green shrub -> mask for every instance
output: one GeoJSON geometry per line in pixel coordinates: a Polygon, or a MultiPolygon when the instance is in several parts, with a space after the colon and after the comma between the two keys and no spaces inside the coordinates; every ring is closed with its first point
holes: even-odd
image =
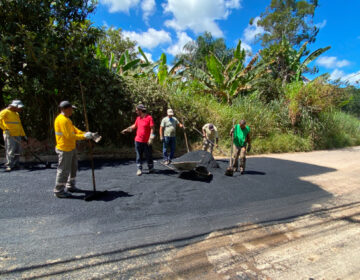
{"type": "Polygon", "coordinates": [[[343,112],[335,110],[330,112],[326,112],[320,115],[319,120],[321,124],[321,129],[316,136],[315,147],[317,149],[322,149],[337,148],[349,146],[360,145],[360,122],[357,118],[343,112]]]}
{"type": "Polygon", "coordinates": [[[293,152],[312,151],[312,144],[310,139],[301,137],[302,136],[295,135],[291,132],[287,133],[282,133],[270,135],[269,137],[263,138],[258,138],[254,139],[252,146],[253,146],[252,152],[256,154],[267,153],[274,153],[293,152]]]}

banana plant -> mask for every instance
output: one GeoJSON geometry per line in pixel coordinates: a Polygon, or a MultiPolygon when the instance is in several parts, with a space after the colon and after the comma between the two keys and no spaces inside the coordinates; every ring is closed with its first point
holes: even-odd
{"type": "Polygon", "coordinates": [[[252,82],[261,72],[264,67],[260,67],[262,64],[255,64],[260,54],[255,55],[245,67],[246,54],[244,49],[241,48],[241,41],[239,41],[234,53],[233,59],[225,66],[213,53],[206,57],[206,71],[199,69],[195,69],[195,71],[191,71],[191,75],[200,81],[204,86],[205,92],[210,93],[224,100],[229,104],[240,94],[252,89],[252,82]]]}
{"type": "Polygon", "coordinates": [[[180,75],[177,75],[177,71],[180,65],[182,65],[182,60],[180,60],[174,65],[169,69],[168,70],[167,59],[165,52],[164,54],[163,52],[157,64],[158,65],[157,78],[159,84],[164,85],[167,83],[170,83],[179,78],[180,78],[180,75]]]}
{"type": "Polygon", "coordinates": [[[121,75],[127,75],[132,71],[133,71],[140,66],[141,59],[137,58],[138,59],[131,59],[131,57],[127,49],[120,57],[118,61],[115,60],[115,56],[112,52],[109,58],[103,53],[99,47],[97,47],[96,50],[96,56],[106,68],[115,73],[121,75]]]}
{"type": "Polygon", "coordinates": [[[274,77],[278,77],[282,80],[284,85],[290,82],[304,80],[305,78],[302,74],[309,70],[308,65],[318,57],[325,52],[330,49],[330,46],[324,48],[320,48],[316,50],[303,59],[307,54],[307,46],[308,42],[306,42],[301,46],[299,50],[294,49],[286,38],[283,38],[281,42],[278,44],[271,45],[270,47],[262,51],[263,60],[267,62],[272,73],[274,77]]]}

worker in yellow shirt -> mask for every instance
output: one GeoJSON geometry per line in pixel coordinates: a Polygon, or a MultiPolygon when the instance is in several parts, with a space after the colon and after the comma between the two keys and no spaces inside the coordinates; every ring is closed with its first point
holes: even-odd
{"type": "Polygon", "coordinates": [[[56,142],[56,148],[55,150],[58,156],[58,164],[55,188],[54,189],[54,195],[59,198],[64,198],[71,197],[70,192],[75,192],[79,190],[75,186],[75,181],[78,165],[76,146],[76,141],[80,140],[91,139],[95,140],[98,136],[97,133],[88,132],[84,132],[75,127],[69,117],[72,115],[74,106],[68,101],[62,101],[59,105],[61,112],[56,118],[54,123],[56,142]]]}
{"type": "Polygon", "coordinates": [[[26,135],[22,126],[19,114],[24,106],[20,100],[13,100],[11,104],[5,109],[0,112],[0,127],[3,131],[4,140],[5,144],[6,156],[5,171],[10,171],[18,167],[21,150],[21,138],[23,137],[24,140],[27,141],[26,135]]]}

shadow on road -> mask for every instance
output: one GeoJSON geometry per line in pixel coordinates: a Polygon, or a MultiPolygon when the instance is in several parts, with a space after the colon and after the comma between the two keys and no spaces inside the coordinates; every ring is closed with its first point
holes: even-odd
{"type": "MultiPolygon", "coordinates": [[[[108,202],[114,200],[118,198],[127,197],[132,197],[133,195],[123,191],[109,191],[105,190],[107,191],[101,191],[97,192],[97,194],[95,198],[91,199],[91,201],[101,201],[108,202]]],[[[80,190],[75,192],[67,199],[76,199],[83,200],[89,195],[91,195],[95,193],[92,191],[84,190],[80,190]],[[85,195],[79,195],[79,193],[83,193],[85,195]]]]}

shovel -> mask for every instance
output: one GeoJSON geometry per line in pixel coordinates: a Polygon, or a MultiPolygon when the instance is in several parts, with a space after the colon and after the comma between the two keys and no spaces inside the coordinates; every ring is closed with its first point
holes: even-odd
{"type": "MultiPolygon", "coordinates": [[[[197,129],[197,128],[193,126],[192,128],[202,136],[204,135],[197,129]]],[[[215,143],[206,137],[207,141],[211,144],[216,147],[215,143]]],[[[219,147],[216,148],[222,153],[226,155],[228,154],[226,153],[219,147]]]]}
{"type": "Polygon", "coordinates": [[[227,176],[233,176],[234,171],[233,170],[232,158],[233,150],[234,134],[234,125],[235,121],[233,118],[232,129],[233,127],[232,139],[230,152],[229,167],[226,169],[225,174],[227,176]]]}
{"type": "MultiPolygon", "coordinates": [[[[51,163],[47,161],[46,162],[44,161],[36,154],[30,149],[26,150],[31,153],[31,155],[35,158],[41,163],[45,165],[45,168],[51,168],[51,163]]],[[[13,140],[21,145],[21,142],[17,141],[14,137],[13,140]]],[[[4,149],[5,149],[5,146],[1,145],[4,149]]]]}
{"type": "MultiPolygon", "coordinates": [[[[185,129],[184,130],[184,137],[187,150],[187,154],[188,153],[190,152],[188,142],[187,135],[185,129]]],[[[184,126],[184,121],[182,117],[182,123],[184,126]]]]}
{"type": "MultiPolygon", "coordinates": [[[[92,140],[88,140],[89,147],[90,151],[90,159],[92,172],[93,192],[85,196],[84,200],[86,201],[90,201],[100,199],[102,196],[106,195],[107,191],[97,191],[96,189],[95,174],[94,170],[93,149],[91,141],[92,140]]],[[[89,131],[89,124],[86,109],[85,102],[85,98],[82,85],[80,79],[79,81],[82,98],[85,122],[87,131],[89,131]]],[[[102,136],[96,135],[95,140],[96,143],[100,141],[102,136]]]]}

